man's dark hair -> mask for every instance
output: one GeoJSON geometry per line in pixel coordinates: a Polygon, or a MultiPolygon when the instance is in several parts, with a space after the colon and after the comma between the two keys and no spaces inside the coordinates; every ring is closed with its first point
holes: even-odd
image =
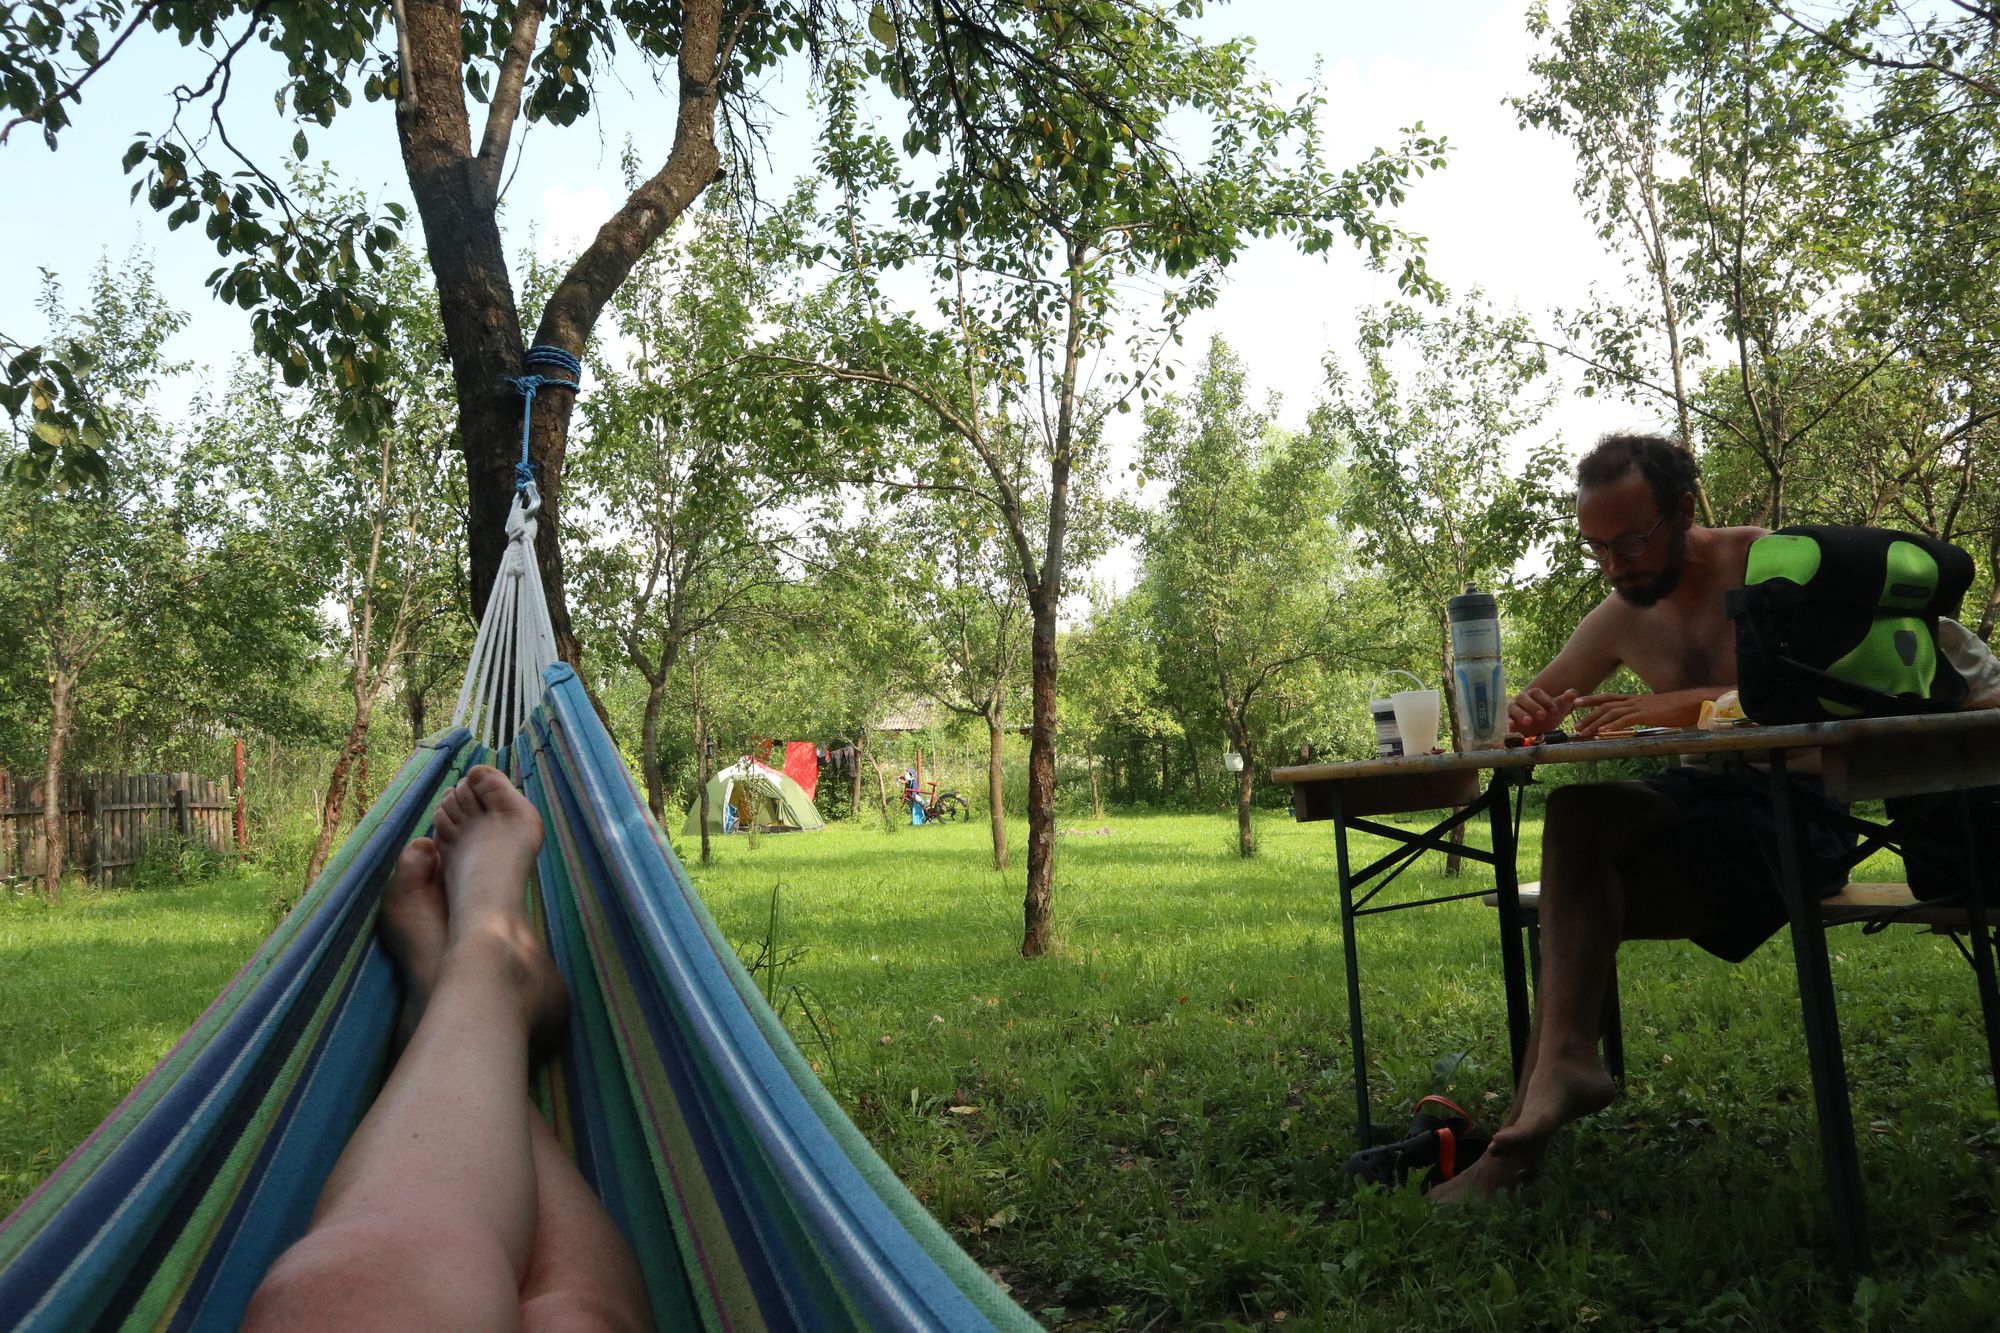
{"type": "Polygon", "coordinates": [[[1594,487],[1614,482],[1636,469],[1646,481],[1663,516],[1676,512],[1682,496],[1694,493],[1698,483],[1698,467],[1688,446],[1672,436],[1645,433],[1604,435],[1578,463],[1577,480],[1579,488],[1594,487]]]}

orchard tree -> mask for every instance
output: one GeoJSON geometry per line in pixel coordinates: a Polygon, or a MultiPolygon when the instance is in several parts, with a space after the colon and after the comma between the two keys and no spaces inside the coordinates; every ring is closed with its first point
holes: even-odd
{"type": "MultiPolygon", "coordinates": [[[[1684,268],[1687,234],[1663,199],[1663,186],[1674,174],[1668,135],[1675,95],[1671,22],[1656,0],[1578,0],[1559,18],[1540,0],[1528,10],[1528,32],[1546,45],[1529,64],[1538,86],[1511,102],[1523,126],[1548,130],[1570,140],[1578,159],[1574,193],[1611,249],[1631,267],[1645,298],[1635,307],[1607,299],[1560,317],[1572,346],[1583,346],[1590,374],[1585,392],[1605,385],[1633,396],[1651,390],[1669,400],[1680,439],[1694,441],[1692,366],[1700,360],[1704,348],[1682,311],[1693,301],[1684,268]]],[[[1698,494],[1706,522],[1714,522],[1705,489],[1698,494]]]]}
{"type": "MultiPolygon", "coordinates": [[[[159,478],[156,460],[170,448],[150,399],[162,380],[185,369],[162,360],[164,343],[186,320],[160,298],[148,264],[127,262],[132,278],[122,284],[106,259],[100,262],[83,310],[66,311],[57,277],[44,271],[40,305],[64,365],[78,369],[76,393],[97,419],[117,422],[110,436],[122,443],[116,485],[66,487],[44,496],[30,486],[22,463],[36,448],[18,428],[10,450],[10,477],[0,495],[0,554],[5,556],[0,598],[19,657],[9,663],[9,675],[35,674],[46,682],[41,835],[43,896],[51,904],[59,897],[64,851],[60,776],[81,694],[104,684],[135,612],[154,603],[180,554],[153,490],[159,478]]],[[[99,473],[110,484],[109,467],[99,473]]]]}
{"type": "MultiPolygon", "coordinates": [[[[374,298],[366,275],[395,246],[404,211],[321,206],[288,190],[271,165],[245,159],[229,129],[246,110],[226,100],[238,65],[266,48],[285,68],[278,111],[296,124],[295,155],[309,155],[313,130],[330,125],[359,96],[393,105],[396,138],[436,283],[467,471],[467,531],[474,612],[482,611],[504,547],[524,400],[510,389],[528,340],[580,355],[594,323],[639,259],[718,175],[724,159],[717,119],[745,111],[756,76],[803,42],[815,9],[745,0],[610,4],[609,0],[533,0],[472,6],[453,0],[351,0],[275,7],[257,0],[161,0],[81,5],[23,30],[0,73],[10,106],[54,140],[98,73],[141,27],[155,28],[213,57],[212,72],[200,85],[175,89],[173,120],[134,141],[124,164],[171,227],[201,223],[223,262],[210,281],[216,296],[249,312],[255,345],[297,386],[311,376],[341,384],[340,421],[358,443],[388,422],[394,391],[394,312],[374,298]],[[653,145],[655,164],[556,285],[528,338],[506,260],[499,215],[508,164],[525,122],[573,126],[591,113],[594,86],[622,42],[651,74],[677,89],[671,145],[653,145]]],[[[537,400],[531,449],[545,503],[538,552],[562,655],[575,660],[558,540],[571,395],[548,391],[537,400]]]]}
{"type": "Polygon", "coordinates": [[[1281,433],[1273,423],[1273,406],[1252,403],[1243,366],[1219,336],[1212,340],[1191,393],[1157,402],[1147,413],[1142,447],[1143,471],[1166,486],[1164,502],[1145,531],[1142,561],[1162,639],[1180,648],[1161,660],[1162,673],[1197,679],[1222,722],[1231,747],[1244,758],[1236,789],[1240,856],[1254,855],[1251,806],[1256,768],[1261,760],[1251,713],[1263,696],[1312,664],[1340,657],[1373,638],[1343,595],[1354,571],[1337,513],[1342,502],[1343,476],[1336,440],[1329,433],[1281,433]]]}
{"type": "Polygon", "coordinates": [[[1165,741],[1180,738],[1183,729],[1162,704],[1158,655],[1151,631],[1153,620],[1149,587],[1143,584],[1119,598],[1100,586],[1090,589],[1088,620],[1063,635],[1062,656],[1069,668],[1062,675],[1058,711],[1060,734],[1066,743],[1084,750],[1095,819],[1104,820],[1099,754],[1108,736],[1120,731],[1165,741]]]}
{"type": "Polygon", "coordinates": [[[1405,609],[1404,624],[1419,629],[1411,661],[1429,681],[1443,680],[1446,720],[1456,717],[1450,682],[1448,600],[1469,584],[1504,589],[1521,559],[1564,523],[1555,488],[1562,463],[1554,443],[1536,439],[1536,428],[1553,400],[1544,358],[1527,345],[1525,323],[1518,316],[1498,317],[1485,310],[1476,295],[1437,317],[1399,304],[1364,313],[1358,332],[1353,370],[1331,355],[1327,362],[1327,399],[1314,413],[1313,432],[1342,440],[1350,451],[1351,496],[1345,511],[1364,554],[1378,565],[1405,609]]]}
{"type": "Polygon", "coordinates": [[[1037,956],[1052,947],[1058,625],[1080,512],[1092,506],[1105,416],[1141,403],[1188,315],[1213,303],[1224,271],[1253,236],[1283,236],[1316,253],[1348,237],[1379,262],[1397,258],[1404,288],[1429,288],[1411,240],[1378,216],[1418,174],[1441,163],[1439,144],[1418,137],[1342,172],[1327,168],[1318,149],[1322,103],[1316,93],[1286,105],[1253,73],[1247,42],[1203,43],[1177,28],[1174,15],[1142,6],[1098,3],[1024,8],[997,19],[988,48],[1007,57],[980,61],[963,41],[918,25],[891,51],[849,46],[830,59],[821,170],[833,195],[810,252],[836,269],[831,283],[764,355],[765,366],[793,390],[785,405],[765,408],[844,445],[851,476],[971,494],[993,510],[1030,610],[1031,686],[1027,868],[1022,953],[1037,956]],[[929,180],[907,181],[865,95],[871,76],[914,91],[902,149],[919,156],[929,180]],[[1034,443],[1039,513],[1008,468],[1001,442],[1024,428],[1034,443]],[[1168,138],[1167,119],[1177,114],[1210,130],[1205,153],[1189,157],[1168,138]],[[883,280],[894,269],[929,275],[931,296],[900,303],[909,283],[883,280]],[[896,429],[917,413],[932,444],[896,429]],[[1138,306],[1131,293],[1145,287],[1161,293],[1156,308],[1138,306]]]}
{"type": "MultiPolygon", "coordinates": [[[[906,626],[912,649],[892,656],[898,675],[910,695],[930,699],[955,714],[984,724],[988,739],[987,792],[995,869],[1008,869],[1002,761],[1007,715],[1018,703],[1026,675],[1030,616],[1015,562],[990,507],[958,492],[916,492],[905,498],[887,520],[896,535],[897,568],[888,584],[897,616],[906,626]]],[[[1033,494],[1021,448],[1005,446],[1017,483],[1033,494]]]]}
{"type": "Polygon", "coordinates": [[[663,707],[689,637],[774,612],[773,595],[812,563],[834,519],[827,497],[813,494],[771,433],[726,411],[703,410],[704,380],[727,373],[768,313],[774,274],[736,223],[726,200],[696,216],[686,246],[646,257],[614,302],[615,348],[593,358],[593,390],[583,407],[591,447],[580,454],[573,478],[593,517],[574,551],[584,618],[646,682],[639,762],[650,808],[664,827],[670,798],[661,762],[663,707]]]}
{"type": "Polygon", "coordinates": [[[148,261],[135,254],[116,270],[102,262],[79,309],[68,311],[53,276],[46,276],[42,306],[53,328],[49,344],[77,374],[77,389],[95,419],[107,423],[101,482],[24,481],[32,448],[17,435],[5,448],[6,475],[0,493],[0,670],[43,683],[43,893],[53,903],[64,867],[60,778],[75,722],[106,695],[121,699],[106,712],[132,712],[132,699],[177,699],[204,712],[181,723],[239,726],[264,693],[238,682],[295,668],[305,648],[309,597],[268,527],[241,512],[231,497],[199,485],[197,471],[155,409],[154,396],[179,367],[163,358],[164,343],[184,319],[161,299],[148,261]]]}
{"type": "MultiPolygon", "coordinates": [[[[1994,301],[1973,257],[1993,251],[1992,116],[1966,115],[1965,88],[1949,83],[1950,109],[1912,91],[1919,79],[1859,89],[1868,62],[1841,50],[1834,28],[1854,37],[1853,13],[1824,33],[1767,0],[1576,0],[1558,21],[1538,7],[1529,25],[1547,44],[1532,66],[1538,86],[1514,105],[1524,121],[1562,134],[1578,152],[1577,193],[1650,294],[1649,308],[1606,300],[1568,317],[1566,353],[1584,362],[1587,383],[1669,403],[1681,433],[1733,476],[1734,492],[1726,498],[1705,478],[1703,515],[1781,525],[1794,512],[1824,511],[1824,501],[1796,488],[1812,474],[1833,475],[1853,460],[1838,452],[1867,433],[1851,425],[1885,392],[1920,390],[1910,368],[1931,369],[1969,327],[1990,322],[1994,301]]],[[[1931,439],[1934,452],[1955,452],[1949,430],[1931,439]]],[[[1980,407],[1970,404],[1958,426],[1976,429],[1980,407]]]]}
{"type": "MultiPolygon", "coordinates": [[[[362,429],[340,425],[343,390],[326,380],[290,390],[265,365],[246,363],[226,400],[216,405],[202,438],[208,462],[237,486],[241,504],[288,537],[294,563],[314,580],[315,601],[336,610],[335,641],[350,707],[323,794],[319,832],[304,875],[309,885],[326,862],[352,795],[365,804],[368,740],[378,707],[408,660],[417,638],[463,616],[453,592],[459,578],[453,509],[462,498],[452,456],[456,444],[441,330],[428,276],[409,255],[397,254],[366,282],[371,302],[393,314],[392,372],[378,384],[386,416],[362,429]]],[[[305,194],[319,198],[331,188],[323,179],[306,185],[305,194]]]]}

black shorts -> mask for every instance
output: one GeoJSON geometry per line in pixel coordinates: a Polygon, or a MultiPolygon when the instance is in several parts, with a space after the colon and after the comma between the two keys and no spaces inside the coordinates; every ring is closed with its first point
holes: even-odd
{"type": "MultiPolygon", "coordinates": [[[[1672,802],[1684,819],[1660,848],[1686,877],[1706,890],[1724,914],[1724,924],[1693,942],[1727,961],[1740,962],[1789,921],[1780,886],[1777,827],[1768,774],[1738,763],[1716,769],[1676,766],[1642,779],[1643,783],[1672,802]]],[[[1856,831],[1846,816],[1846,807],[1829,798],[1819,777],[1788,776],[1794,821],[1799,833],[1799,870],[1806,892],[1821,898],[1837,893],[1846,883],[1856,843],[1856,831]]]]}

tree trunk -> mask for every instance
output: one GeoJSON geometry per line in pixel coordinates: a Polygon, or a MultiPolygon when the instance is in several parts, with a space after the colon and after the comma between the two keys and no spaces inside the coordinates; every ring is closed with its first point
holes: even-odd
{"type": "Polygon", "coordinates": [[[1004,799],[1002,769],[1002,747],[1003,733],[999,714],[997,709],[988,712],[989,735],[988,791],[995,870],[1004,871],[1008,868],[1008,861],[1004,815],[1004,799]]]}
{"type": "Polygon", "coordinates": [[[1164,805],[1168,797],[1170,774],[1170,738],[1162,736],[1160,744],[1160,783],[1156,805],[1164,805]]]}
{"type": "Polygon", "coordinates": [[[1251,819],[1253,782],[1254,776],[1250,754],[1246,748],[1239,750],[1244,759],[1244,767],[1237,777],[1237,813],[1239,837],[1239,857],[1249,858],[1255,855],[1251,819]]]}
{"type": "Polygon", "coordinates": [[[1241,758],[1242,768],[1236,775],[1236,800],[1240,858],[1251,858],[1255,853],[1251,821],[1251,804],[1254,775],[1253,754],[1239,704],[1224,698],[1224,723],[1231,747],[1241,758]]]}
{"type": "Polygon", "coordinates": [[[1028,829],[1027,882],[1024,904],[1023,956],[1034,957],[1048,953],[1053,944],[1052,884],[1055,850],[1054,773],[1057,663],[1056,634],[1057,588],[1045,583],[1032,594],[1032,713],[1028,778],[1028,829]]]}
{"type": "Polygon", "coordinates": [[[659,758],[659,726],[665,687],[664,674],[655,684],[650,682],[643,714],[641,746],[641,765],[648,806],[656,822],[664,829],[666,822],[664,781],[659,758]]]}
{"type": "Polygon", "coordinates": [[[44,769],[42,825],[43,858],[42,871],[44,900],[53,907],[59,900],[60,882],[64,856],[63,815],[60,785],[61,764],[71,723],[73,682],[66,672],[59,670],[51,674],[49,737],[44,769]]]}
{"type": "MultiPolygon", "coordinates": [[[[505,381],[520,373],[524,339],[498,222],[498,195],[520,98],[519,69],[503,66],[480,145],[475,151],[464,79],[458,4],[412,2],[398,7],[403,68],[396,112],[401,153],[423,228],[453,369],[467,469],[469,547],[473,614],[482,616],[505,547],[504,522],[513,500],[522,400],[505,381]]],[[[597,317],[641,256],[715,178],[720,158],[714,139],[723,7],[719,0],[692,0],[683,6],[677,115],[672,151],[659,173],[638,186],[558,284],[545,307],[536,340],[580,356],[597,317]]],[[[559,535],[563,464],[574,394],[557,390],[536,397],[530,449],[544,506],[536,550],[559,654],[574,665],[579,655],[567,610],[559,535]]],[[[520,6],[516,16],[530,45],[540,11],[520,6]]]]}
{"type": "Polygon", "coordinates": [[[357,818],[366,812],[370,801],[369,790],[369,749],[366,736],[364,736],[361,748],[356,758],[354,784],[354,803],[357,818]]]}
{"type": "Polygon", "coordinates": [[[860,800],[862,788],[862,772],[860,766],[866,747],[866,735],[864,731],[852,741],[853,758],[852,763],[852,776],[850,798],[850,817],[858,823],[860,819],[860,800]]]}
{"type": "Polygon", "coordinates": [[[1188,754],[1190,775],[1192,783],[1194,800],[1197,808],[1201,807],[1206,800],[1202,778],[1202,768],[1192,732],[1183,725],[1183,735],[1188,754]]]}
{"type": "Polygon", "coordinates": [[[697,765],[697,799],[699,810],[698,822],[701,864],[708,865],[711,859],[710,825],[711,809],[709,790],[708,744],[701,704],[699,661],[695,653],[689,649],[691,708],[693,715],[693,733],[697,765]]]}
{"type": "Polygon", "coordinates": [[[1981,640],[1991,644],[1997,620],[2000,620],[2000,528],[1996,528],[1989,540],[1988,553],[1989,578],[1992,590],[1982,611],[1976,627],[1976,633],[1981,640]]]}
{"type": "MultiPolygon", "coordinates": [[[[513,497],[521,400],[505,381],[520,373],[523,348],[519,316],[488,175],[473,152],[456,5],[419,3],[406,6],[402,32],[407,65],[400,73],[406,87],[397,104],[398,137],[411,192],[422,223],[454,377],[468,485],[467,530],[474,620],[482,618],[505,544],[504,522],[513,497]]],[[[560,486],[560,449],[555,458],[541,457],[544,504],[560,486]]],[[[559,639],[568,624],[558,582],[548,590],[559,639]]],[[[543,413],[568,396],[557,391],[539,401],[543,413]]],[[[552,544],[555,525],[552,517],[544,519],[540,536],[552,544]]]]}
{"type": "Polygon", "coordinates": [[[344,810],[350,767],[365,747],[372,709],[365,702],[357,706],[356,717],[340,750],[331,774],[322,808],[322,824],[311,855],[305,876],[305,887],[309,889],[325,865],[344,810]]]}
{"type": "Polygon", "coordinates": [[[878,807],[885,831],[893,827],[887,795],[886,778],[880,762],[870,753],[868,758],[878,779],[878,807]]]}
{"type": "Polygon", "coordinates": [[[1094,745],[1087,750],[1086,758],[1093,802],[1094,819],[1101,825],[1104,819],[1099,783],[1099,776],[1094,745]]]}

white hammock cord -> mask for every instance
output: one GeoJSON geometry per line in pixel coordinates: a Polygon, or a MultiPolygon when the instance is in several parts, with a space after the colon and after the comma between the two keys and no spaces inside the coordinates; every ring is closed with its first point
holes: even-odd
{"type": "Polygon", "coordinates": [[[484,745],[495,748],[512,739],[541,695],[543,673],[556,661],[554,636],[534,550],[540,507],[539,492],[531,482],[518,493],[507,520],[507,543],[471,655],[454,714],[454,726],[466,725],[484,745]]]}

